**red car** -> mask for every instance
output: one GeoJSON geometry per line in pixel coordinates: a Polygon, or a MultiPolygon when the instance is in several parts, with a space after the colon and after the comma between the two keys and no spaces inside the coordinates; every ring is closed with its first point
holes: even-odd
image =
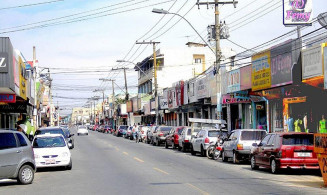
{"type": "Polygon", "coordinates": [[[270,133],[266,135],[258,145],[254,142],[250,157],[251,159],[251,169],[258,169],[260,165],[263,167],[270,168],[272,173],[276,173],[282,169],[290,168],[293,169],[319,169],[318,159],[314,151],[314,135],[310,133],[300,133],[290,132],[286,133],[270,133]]]}
{"type": "Polygon", "coordinates": [[[178,140],[180,135],[181,135],[182,132],[184,127],[182,126],[178,126],[180,127],[176,127],[172,128],[172,129],[166,137],[165,146],[165,148],[169,148],[171,145],[173,148],[173,149],[177,148],[179,144],[178,140]]]}

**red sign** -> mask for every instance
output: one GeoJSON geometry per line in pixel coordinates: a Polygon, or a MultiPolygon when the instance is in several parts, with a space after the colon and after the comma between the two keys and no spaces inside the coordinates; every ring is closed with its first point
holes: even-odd
{"type": "Polygon", "coordinates": [[[227,104],[240,103],[249,103],[251,102],[249,98],[235,98],[233,97],[229,94],[225,95],[223,95],[222,100],[223,104],[227,104]]]}
{"type": "Polygon", "coordinates": [[[0,102],[5,103],[15,103],[16,101],[16,95],[14,94],[0,94],[0,102]]]}

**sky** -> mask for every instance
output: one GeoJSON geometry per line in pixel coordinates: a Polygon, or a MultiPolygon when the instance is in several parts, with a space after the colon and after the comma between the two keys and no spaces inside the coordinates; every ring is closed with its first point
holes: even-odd
{"type": "MultiPolygon", "coordinates": [[[[119,89],[124,87],[124,76],[122,70],[112,72],[112,68],[127,67],[127,77],[129,89],[129,93],[137,93],[137,73],[133,69],[133,63],[116,63],[117,60],[124,59],[136,63],[141,61],[152,53],[152,47],[144,45],[135,45],[135,41],[159,41],[158,49],[163,48],[177,48],[184,49],[187,41],[201,42],[201,40],[187,22],[176,16],[156,14],[151,12],[153,8],[165,9],[184,16],[205,39],[207,35],[207,26],[214,24],[214,6],[201,6],[199,10],[195,0],[45,0],[0,0],[0,36],[9,37],[15,49],[20,50],[27,60],[32,60],[33,45],[36,47],[36,54],[40,68],[50,68],[51,77],[53,78],[52,87],[53,102],[61,108],[61,115],[71,114],[71,108],[84,106],[88,98],[95,96],[102,96],[102,92],[93,92],[97,89],[105,90],[105,95],[111,94],[111,82],[102,82],[99,78],[115,79],[117,84],[115,88],[115,93],[124,93],[119,89]]],[[[252,48],[294,29],[296,27],[284,27],[282,19],[283,12],[281,0],[239,0],[236,8],[231,5],[220,5],[220,19],[230,26],[230,40],[238,44],[238,46],[226,40],[221,40],[221,47],[231,48],[238,53],[244,51],[244,48],[252,48]]],[[[315,18],[319,13],[326,12],[327,0],[313,0],[313,13],[315,18]]],[[[302,34],[320,28],[320,24],[317,23],[303,30],[302,34]]],[[[295,35],[287,38],[294,38],[295,35]]]]}

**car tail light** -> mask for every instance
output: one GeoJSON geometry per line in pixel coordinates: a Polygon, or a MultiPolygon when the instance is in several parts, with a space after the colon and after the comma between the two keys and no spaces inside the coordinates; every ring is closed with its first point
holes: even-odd
{"type": "Polygon", "coordinates": [[[177,135],[174,135],[174,137],[175,139],[179,139],[179,135],[175,134],[177,135]]]}
{"type": "Polygon", "coordinates": [[[279,156],[282,158],[286,158],[286,150],[285,149],[281,149],[280,153],[279,151],[279,156]]]}
{"type": "Polygon", "coordinates": [[[190,141],[188,140],[184,140],[184,143],[188,143],[190,141]]]}
{"type": "Polygon", "coordinates": [[[237,150],[243,150],[243,144],[237,144],[237,150]]]}
{"type": "Polygon", "coordinates": [[[159,136],[163,136],[165,134],[161,133],[160,132],[159,136]]]}
{"type": "Polygon", "coordinates": [[[205,138],[205,143],[209,143],[210,142],[209,138],[205,138]]]}

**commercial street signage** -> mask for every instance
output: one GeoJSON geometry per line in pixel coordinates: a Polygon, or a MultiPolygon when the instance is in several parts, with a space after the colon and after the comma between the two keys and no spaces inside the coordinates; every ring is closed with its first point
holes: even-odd
{"type": "Polygon", "coordinates": [[[322,49],[321,45],[319,45],[303,50],[302,53],[302,79],[307,79],[323,75],[322,55],[322,49]]]}
{"type": "Polygon", "coordinates": [[[19,104],[15,103],[17,104],[10,104],[4,105],[0,105],[0,108],[1,112],[6,113],[27,113],[27,104],[19,104]]]}
{"type": "Polygon", "coordinates": [[[252,102],[250,100],[250,98],[236,98],[232,95],[228,94],[224,95],[223,95],[222,99],[222,103],[225,104],[241,103],[248,103],[252,102]]]}
{"type": "Polygon", "coordinates": [[[240,90],[244,90],[251,89],[252,85],[252,78],[251,80],[252,76],[252,65],[248,65],[248,66],[241,67],[240,70],[240,90]]]}
{"type": "Polygon", "coordinates": [[[197,98],[200,99],[208,97],[208,95],[207,80],[205,76],[204,78],[198,79],[196,82],[196,90],[197,98]]]}
{"type": "Polygon", "coordinates": [[[128,112],[132,112],[133,110],[133,104],[132,100],[130,100],[126,102],[126,105],[127,109],[126,107],[127,111],[128,112]]]}
{"type": "Polygon", "coordinates": [[[0,73],[7,73],[9,69],[8,58],[8,53],[2,52],[0,52],[0,73]]]}
{"type": "Polygon", "coordinates": [[[168,109],[168,89],[164,89],[163,91],[163,95],[164,96],[160,97],[159,102],[160,108],[161,110],[168,109]]]}
{"type": "Polygon", "coordinates": [[[327,89],[327,44],[325,44],[325,47],[323,49],[323,58],[324,60],[323,59],[324,65],[324,89],[327,89]]]}
{"type": "Polygon", "coordinates": [[[312,20],[313,16],[312,9],[312,0],[283,0],[283,24],[286,25],[311,25],[312,20]]]}
{"type": "Polygon", "coordinates": [[[16,95],[14,94],[0,94],[0,103],[15,103],[16,101],[16,95]]]}
{"type": "Polygon", "coordinates": [[[271,75],[270,56],[270,51],[266,51],[253,56],[252,57],[252,90],[254,91],[259,90],[266,89],[271,87],[271,75]]]}
{"type": "Polygon", "coordinates": [[[228,80],[227,93],[231,93],[233,92],[240,91],[240,69],[236,69],[238,70],[233,70],[229,72],[228,73],[228,80]]]}
{"type": "Polygon", "coordinates": [[[292,82],[292,68],[293,64],[292,59],[292,42],[291,40],[289,41],[281,44],[281,45],[271,49],[271,87],[276,87],[285,85],[293,83],[292,82]]]}

